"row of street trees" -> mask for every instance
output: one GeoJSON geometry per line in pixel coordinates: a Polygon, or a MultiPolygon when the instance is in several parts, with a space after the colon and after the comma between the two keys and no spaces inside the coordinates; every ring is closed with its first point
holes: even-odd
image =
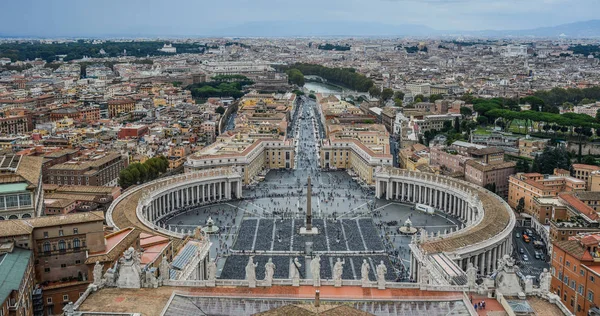
{"type": "Polygon", "coordinates": [[[135,163],[131,164],[120,172],[118,181],[120,186],[125,189],[133,185],[141,184],[158,178],[161,174],[167,171],[169,164],[168,159],[163,156],[158,156],[147,160],[143,163],[135,163]]]}

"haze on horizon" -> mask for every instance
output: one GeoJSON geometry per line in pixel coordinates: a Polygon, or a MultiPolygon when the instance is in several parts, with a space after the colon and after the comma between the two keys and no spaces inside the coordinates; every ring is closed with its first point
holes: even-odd
{"type": "Polygon", "coordinates": [[[3,2],[0,12],[0,36],[37,36],[42,37],[65,36],[87,36],[132,35],[149,36],[174,35],[179,36],[218,35],[219,30],[254,22],[289,21],[306,23],[315,22],[354,22],[379,23],[391,25],[412,24],[427,26],[439,30],[510,30],[542,27],[595,19],[600,8],[600,1],[596,0],[361,0],[305,0],[301,2],[286,0],[228,0],[224,1],[190,0],[173,1],[155,0],[107,0],[97,1],[73,0],[23,0],[3,2]]]}

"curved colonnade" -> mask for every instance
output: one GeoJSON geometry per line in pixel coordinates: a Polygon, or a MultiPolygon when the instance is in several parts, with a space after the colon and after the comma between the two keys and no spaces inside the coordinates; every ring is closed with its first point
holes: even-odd
{"type": "Polygon", "coordinates": [[[473,264],[481,274],[490,273],[497,268],[498,259],[512,253],[512,231],[516,222],[516,218],[510,206],[498,196],[483,188],[468,182],[444,176],[410,171],[387,167],[378,169],[375,174],[376,196],[380,198],[425,204],[452,215],[460,219],[464,223],[464,228],[450,233],[421,233],[420,237],[411,244],[411,268],[412,278],[417,280],[419,267],[424,261],[424,256],[439,253],[443,253],[465,272],[469,262],[473,264]]]}
{"type": "Polygon", "coordinates": [[[184,231],[168,227],[163,224],[158,224],[160,220],[170,215],[175,211],[184,207],[222,202],[242,198],[242,174],[236,167],[226,168],[210,169],[163,178],[138,186],[126,191],[116,200],[112,203],[107,211],[106,220],[108,225],[120,229],[127,227],[137,227],[144,231],[157,233],[178,238],[193,234],[192,230],[184,231]]]}
{"type": "MultiPolygon", "coordinates": [[[[442,233],[421,233],[420,237],[411,244],[411,271],[413,280],[418,280],[420,266],[427,263],[425,257],[432,254],[443,253],[465,272],[470,261],[477,268],[481,274],[493,272],[497,267],[498,259],[512,252],[511,232],[516,222],[515,216],[508,204],[496,195],[482,188],[467,182],[443,176],[409,171],[388,167],[377,169],[375,174],[376,196],[383,199],[425,204],[460,218],[465,227],[460,230],[442,233]]],[[[116,228],[135,227],[147,232],[156,233],[180,239],[193,234],[192,230],[182,231],[157,223],[177,210],[189,206],[208,204],[242,198],[242,174],[239,169],[232,167],[198,171],[156,180],[128,190],[112,203],[107,212],[107,224],[116,228]]]]}

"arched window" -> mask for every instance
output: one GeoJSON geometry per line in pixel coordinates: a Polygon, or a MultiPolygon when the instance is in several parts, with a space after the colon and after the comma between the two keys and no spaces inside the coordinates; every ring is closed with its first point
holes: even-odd
{"type": "Polygon", "coordinates": [[[51,246],[49,242],[45,242],[43,245],[43,251],[46,252],[50,252],[51,250],[51,246]]]}
{"type": "Polygon", "coordinates": [[[60,251],[65,251],[66,249],[66,244],[64,240],[60,240],[58,243],[59,252],[60,251]]]}
{"type": "Polygon", "coordinates": [[[31,218],[31,215],[27,213],[25,214],[24,215],[23,213],[22,218],[31,218]]]}
{"type": "Polygon", "coordinates": [[[0,220],[5,220],[5,218],[1,216],[0,215],[0,220]]]}
{"type": "Polygon", "coordinates": [[[15,215],[10,215],[9,218],[10,220],[17,219],[19,218],[15,215]]]}
{"type": "Polygon", "coordinates": [[[80,248],[81,244],[80,246],[80,240],[77,238],[76,237],[73,241],[73,246],[75,249],[80,248]]]}

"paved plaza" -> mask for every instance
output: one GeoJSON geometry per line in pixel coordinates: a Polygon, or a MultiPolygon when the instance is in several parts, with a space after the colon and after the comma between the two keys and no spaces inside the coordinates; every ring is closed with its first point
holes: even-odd
{"type": "MultiPolygon", "coordinates": [[[[414,210],[414,205],[397,201],[375,199],[373,190],[358,183],[357,179],[344,171],[320,171],[318,160],[318,149],[319,125],[313,101],[306,101],[294,118],[292,131],[297,139],[296,164],[294,170],[271,170],[264,176],[264,180],[244,188],[243,199],[225,203],[188,208],[167,219],[165,224],[191,230],[204,225],[210,216],[220,229],[218,234],[212,235],[211,258],[217,258],[218,274],[221,278],[243,278],[243,268],[248,260],[248,256],[257,252],[257,277],[264,273],[264,261],[269,260],[265,252],[286,251],[290,254],[272,257],[278,268],[275,277],[287,274],[290,258],[297,257],[304,261],[305,237],[298,234],[299,227],[304,226],[306,211],[307,177],[312,177],[312,211],[314,224],[321,233],[313,238],[313,252],[325,254],[329,251],[340,251],[347,252],[344,257],[349,258],[344,270],[344,278],[360,278],[360,267],[363,257],[368,259],[372,269],[382,260],[388,267],[389,279],[406,279],[410,261],[409,243],[412,237],[399,234],[398,229],[409,218],[415,228],[424,228],[429,232],[443,232],[457,229],[463,226],[462,222],[443,213],[427,214],[414,210]]],[[[324,278],[332,273],[327,264],[322,264],[324,278]]],[[[332,261],[333,257],[324,257],[326,262],[332,261]]]]}

